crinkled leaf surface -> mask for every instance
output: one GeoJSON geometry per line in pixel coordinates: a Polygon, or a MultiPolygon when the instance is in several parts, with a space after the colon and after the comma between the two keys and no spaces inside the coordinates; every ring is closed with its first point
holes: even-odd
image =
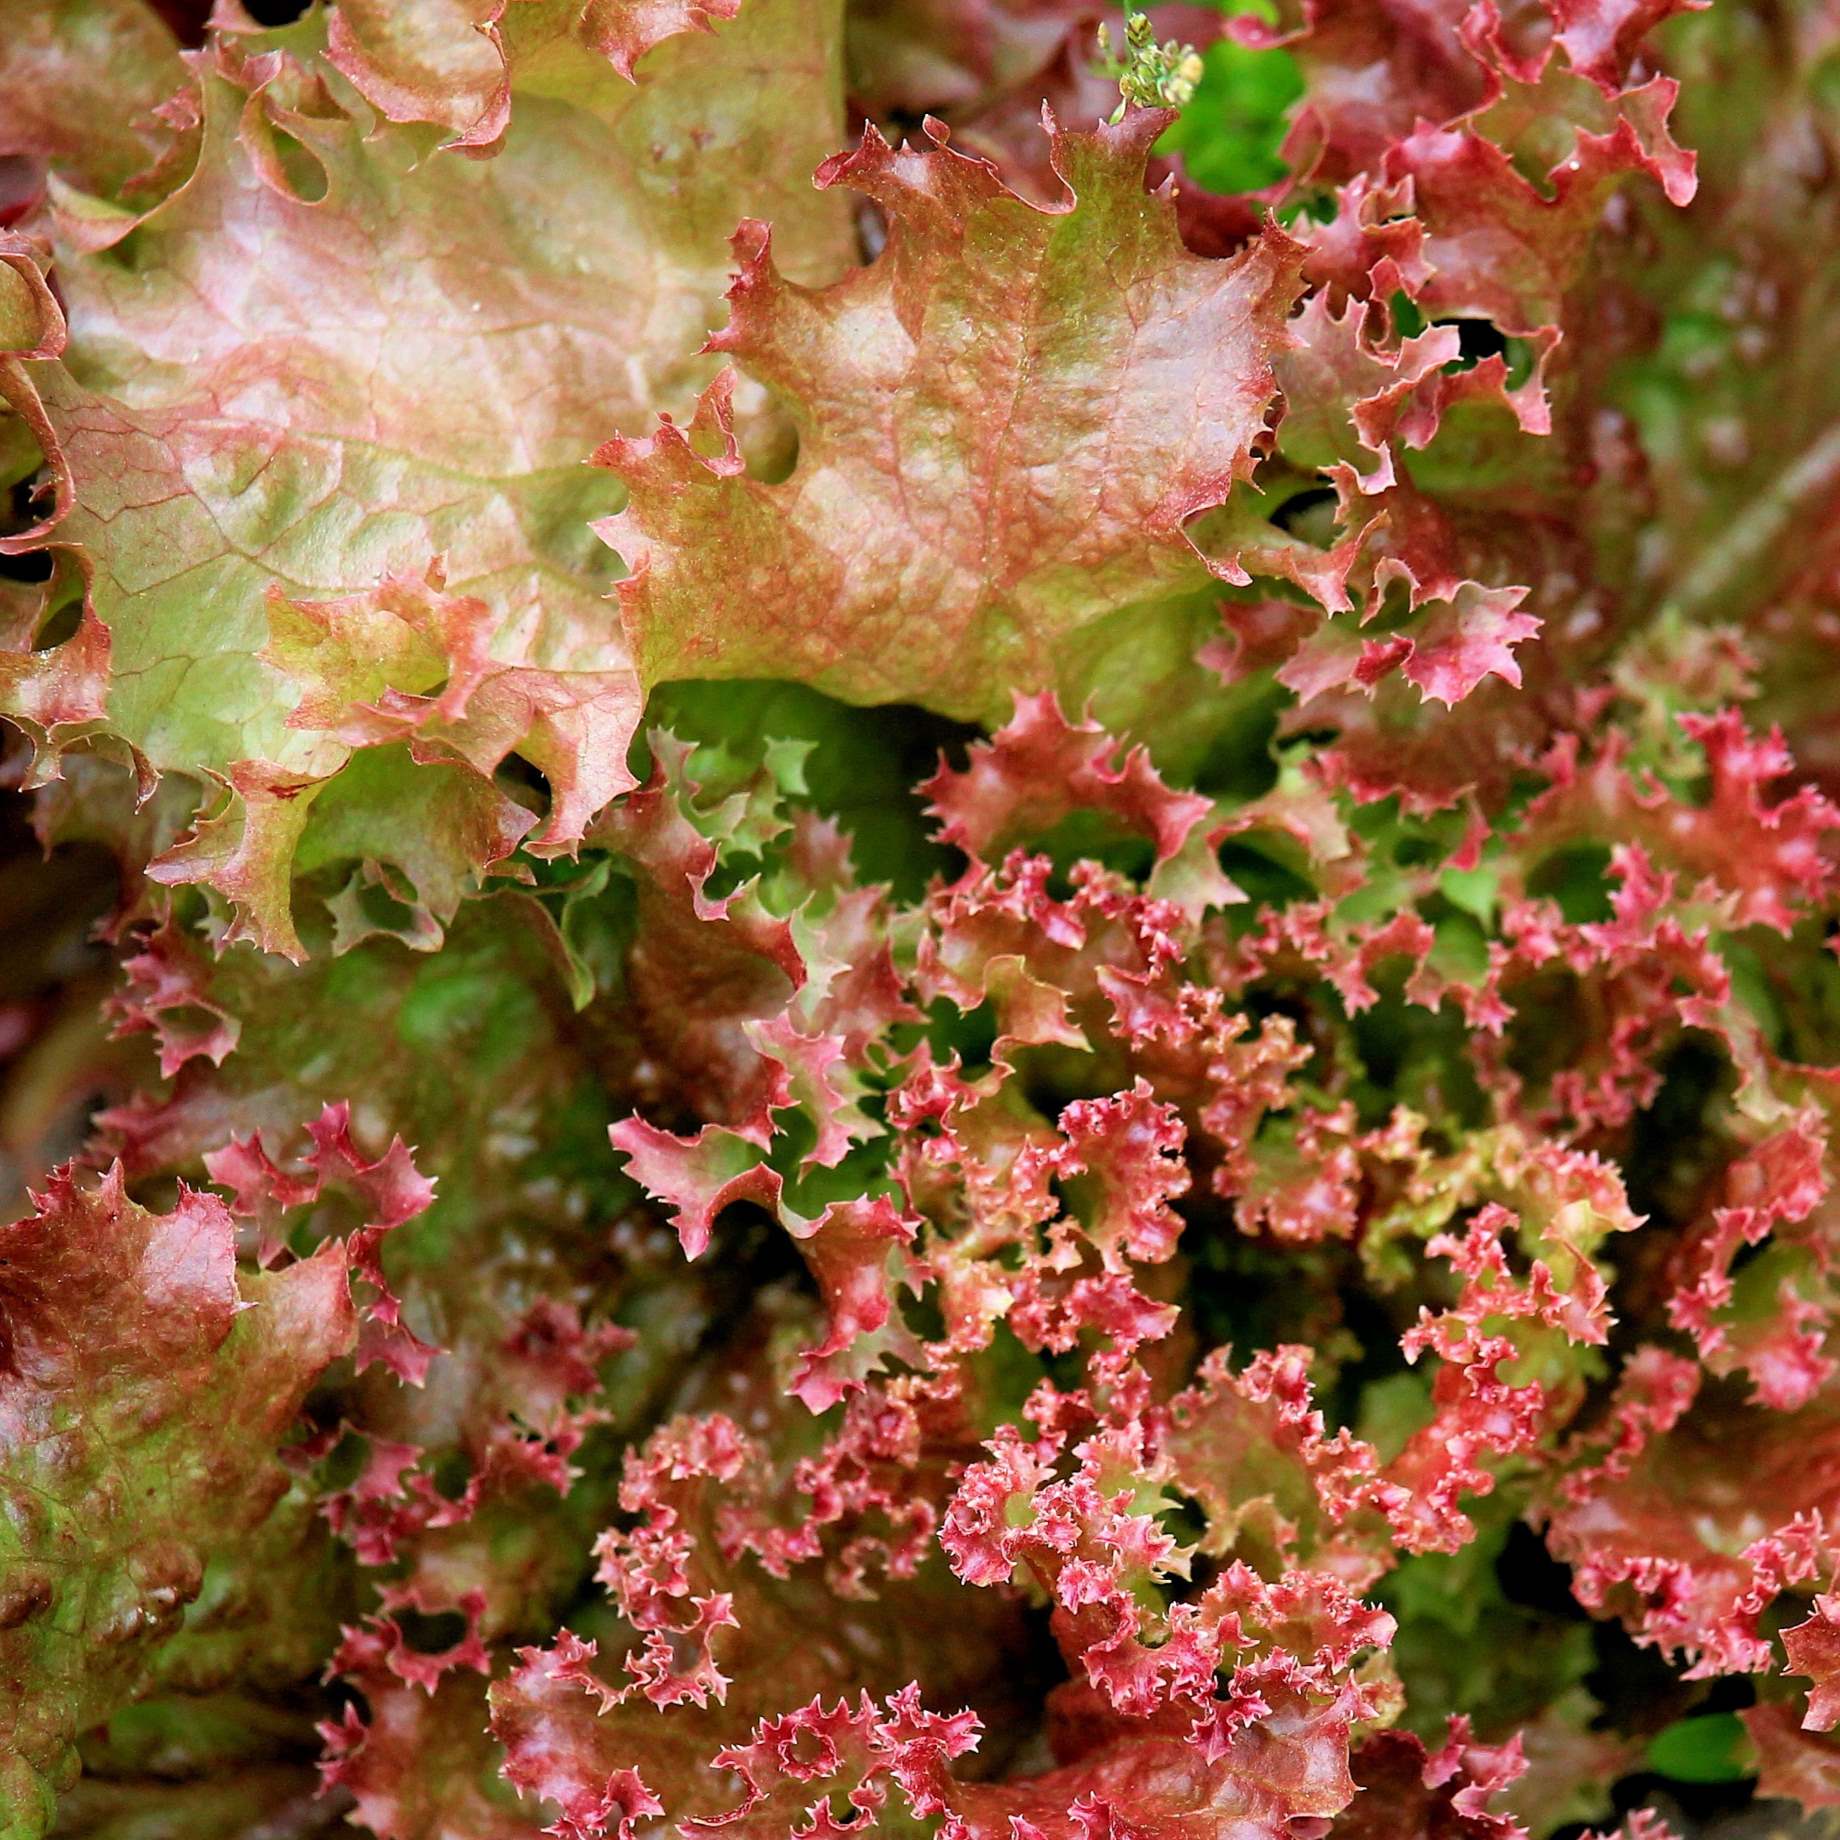
{"type": "MultiPolygon", "coordinates": [[[[523,744],[559,784],[548,841],[568,845],[588,815],[563,789],[582,782],[590,809],[620,788],[640,695],[588,520],[618,502],[611,482],[579,464],[609,430],[660,401],[684,400],[701,371],[694,353],[727,276],[726,234],[749,210],[773,213],[795,272],[823,277],[843,259],[838,201],[811,196],[803,177],[836,139],[834,18],[801,0],[761,0],[718,35],[679,36],[648,58],[635,86],[575,32],[568,8],[520,4],[505,22],[498,55],[515,75],[520,105],[495,159],[436,153],[411,129],[379,124],[313,48],[314,30],[221,40],[193,64],[203,134],[193,169],[148,212],[54,212],[59,283],[70,323],[63,361],[35,366],[17,389],[37,392],[63,482],[53,540],[79,557],[110,650],[105,722],[155,769],[230,776],[228,827],[274,866],[234,895],[263,946],[295,951],[284,877],[307,816],[305,800],[250,798],[232,768],[294,787],[337,767],[298,710],[306,687],[271,644],[270,595],[314,603],[441,567],[450,590],[474,604],[472,650],[520,672],[531,702],[496,725],[484,768],[523,744]],[[763,64],[776,69],[772,112],[735,107],[736,84],[763,64]],[[556,753],[531,736],[548,718],[540,705],[588,711],[556,753]]],[[[460,866],[477,871],[509,846],[430,813],[460,866]]],[[[434,8],[417,17],[433,41],[484,45],[468,24],[434,8]]],[[[360,858],[392,856],[360,821],[336,846],[360,858]]],[[[331,65],[358,26],[336,28],[331,65]]],[[[213,862],[201,872],[220,883],[238,873],[213,862]]]]}
{"type": "Polygon", "coordinates": [[[8,1819],[78,1832],[249,1840],[355,1824],[385,1840],[924,1834],[955,1840],[1517,1840],[1608,1817],[1657,1768],[1690,1811],[1746,1793],[1837,1800],[1834,1620],[1840,827],[1832,720],[1832,9],[1442,1],[1159,12],[1151,33],[1201,46],[1199,93],[1180,113],[1121,110],[1084,7],[1048,0],[487,0],[351,0],[266,28],[241,9],[69,0],[0,46],[0,389],[0,706],[24,739],[0,807],[11,952],[0,966],[0,1180],[79,1160],[0,1241],[0,1462],[15,1550],[0,1579],[8,1819]],[[110,62],[120,115],[70,100],[110,62]]]}
{"type": "Polygon", "coordinates": [[[1205,261],[1182,248],[1171,203],[1143,193],[1144,162],[1160,118],[1142,112],[1115,129],[1047,129],[1065,196],[1045,209],[1016,198],[991,166],[941,146],[890,148],[877,133],[824,167],[820,183],[857,189],[887,214],[890,243],[875,263],[816,293],[786,274],[762,227],[741,232],[729,323],[712,344],[785,398],[801,437],[793,475],[780,485],[746,479],[729,425],[728,385],[709,393],[694,424],[608,444],[598,457],[628,485],[629,508],[600,527],[632,572],[618,592],[646,680],[788,672],[853,701],[918,701],[960,716],[1002,717],[1012,689],[1058,686],[1068,643],[1115,609],[1166,599],[1206,581],[1206,566],[1184,529],[1243,479],[1275,389],[1271,365],[1297,284],[1297,254],[1274,228],[1231,261],[1205,261]]]}
{"type": "Polygon", "coordinates": [[[185,1191],[170,1214],[153,1214],[127,1199],[119,1166],[96,1184],[62,1171],[39,1199],[37,1213],[0,1230],[5,1366],[0,1382],[0,1470],[7,1502],[4,1788],[21,1833],[49,1823],[49,1789],[70,1778],[74,1735],[139,1689],[206,1586],[209,1566],[259,1537],[289,1484],[277,1457],[308,1389],[354,1338],[344,1261],[336,1248],[272,1277],[237,1278],[233,1222],[216,1197],[185,1191]]]}

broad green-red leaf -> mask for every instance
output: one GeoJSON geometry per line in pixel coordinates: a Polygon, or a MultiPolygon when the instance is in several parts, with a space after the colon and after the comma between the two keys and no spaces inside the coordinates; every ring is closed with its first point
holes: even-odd
{"type": "Polygon", "coordinates": [[[93,1185],[64,1170],[51,1180],[33,1215],[0,1229],[0,1720],[0,1797],[11,1817],[6,1834],[33,1835],[49,1823],[50,1791],[75,1770],[74,1736],[144,1689],[193,1604],[208,1599],[212,1564],[258,1545],[289,1484],[277,1456],[309,1387],[355,1339],[343,1253],[337,1245],[276,1275],[237,1276],[233,1220],[215,1196],[183,1190],[170,1214],[153,1214],[127,1198],[119,1166],[93,1185]]]}
{"type": "Polygon", "coordinates": [[[857,150],[826,163],[818,182],[863,192],[888,218],[888,245],[875,263],[815,292],[787,275],[760,224],[742,228],[729,325],[710,342],[784,399],[800,434],[798,464],[782,484],[748,479],[732,426],[730,379],[708,391],[691,426],[608,443],[598,458],[629,486],[629,508],[599,526],[633,572],[618,592],[642,678],[793,676],[853,701],[917,701],[951,714],[1001,721],[1016,690],[1061,688],[1077,706],[1105,667],[1081,656],[1080,640],[1120,608],[1153,609],[1207,584],[1210,568],[1185,528],[1244,480],[1275,392],[1272,364],[1297,287],[1299,252],[1273,227],[1229,261],[1203,260],[1181,246],[1170,197],[1143,190],[1147,150],[1168,117],[1143,112],[1087,133],[1048,127],[1065,196],[1041,209],[1012,194],[991,166],[939,145],[893,149],[871,129],[857,150]]]}
{"type": "MultiPolygon", "coordinates": [[[[807,175],[841,134],[836,18],[828,0],[753,0],[731,24],[661,42],[630,82],[575,27],[573,10],[524,1],[503,23],[504,54],[517,102],[496,158],[436,152],[425,131],[379,120],[315,46],[316,19],[274,36],[221,34],[195,63],[203,129],[195,170],[142,216],[92,211],[67,190],[49,224],[71,334],[61,362],[38,339],[12,390],[65,483],[67,503],[49,538],[80,560],[109,654],[106,725],[157,770],[264,778],[306,780],[330,770],[323,738],[290,723],[306,689],[271,645],[271,595],[331,614],[392,576],[421,581],[433,567],[476,609],[472,637],[480,666],[517,674],[520,710],[498,710],[495,749],[522,747],[557,786],[545,843],[570,848],[592,807],[619,789],[640,695],[608,587],[611,563],[587,525],[619,502],[615,482],[580,465],[601,438],[659,404],[684,403],[714,364],[696,354],[729,273],[728,233],[750,211],[774,216],[795,273],[820,278],[844,261],[842,201],[812,193],[807,175]]],[[[288,840],[262,844],[276,870],[247,930],[287,950],[288,840]]],[[[454,21],[436,0],[391,10],[392,29],[442,47],[454,21]]],[[[368,16],[332,14],[334,51],[368,16]]],[[[447,845],[479,869],[492,859],[457,833],[447,845]]]]}

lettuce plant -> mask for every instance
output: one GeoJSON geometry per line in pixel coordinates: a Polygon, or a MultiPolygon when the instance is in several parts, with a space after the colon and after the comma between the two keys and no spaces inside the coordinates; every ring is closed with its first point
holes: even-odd
{"type": "Polygon", "coordinates": [[[1812,0],[1296,0],[1108,18],[1073,0],[221,0],[13,0],[0,10],[0,704],[8,736],[0,1038],[0,1814],[4,1840],[293,1840],[350,1825],[379,1839],[1512,1840],[1595,1826],[1649,1840],[1759,1797],[1840,1806],[1840,1201],[1840,931],[1840,17],[1812,0]]]}

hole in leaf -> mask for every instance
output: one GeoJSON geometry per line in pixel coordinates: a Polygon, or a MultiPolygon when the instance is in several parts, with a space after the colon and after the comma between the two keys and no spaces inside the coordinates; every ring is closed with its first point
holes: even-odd
{"type": "Polygon", "coordinates": [[[81,596],[73,595],[52,611],[39,630],[34,643],[34,649],[41,652],[52,650],[74,636],[82,616],[81,596]]]}
{"type": "Polygon", "coordinates": [[[494,772],[494,783],[515,797],[520,789],[536,794],[542,801],[547,802],[549,790],[546,778],[541,771],[516,752],[506,755],[494,772]]]}
{"type": "Polygon", "coordinates": [[[1082,862],[1091,861],[1140,884],[1147,879],[1154,866],[1154,847],[1150,839],[1126,829],[1108,813],[1082,809],[1068,815],[1029,843],[1031,849],[1048,855],[1055,866],[1049,880],[1049,891],[1059,900],[1069,900],[1074,892],[1072,869],[1082,862]]]}
{"type": "Polygon", "coordinates": [[[1314,886],[1301,874],[1273,856],[1241,840],[1231,840],[1221,846],[1217,858],[1223,871],[1249,898],[1244,908],[1233,910],[1232,919],[1243,913],[1249,926],[1258,920],[1260,910],[1268,906],[1283,906],[1313,897],[1314,886]]]}
{"type": "Polygon", "coordinates": [[[1394,323],[1402,339],[1413,337],[1425,330],[1427,321],[1415,303],[1401,290],[1395,290],[1389,304],[1394,323]]]}
{"type": "Polygon", "coordinates": [[[190,1039],[208,1036],[219,1024],[220,1018],[211,1011],[199,1006],[181,1003],[161,1011],[161,1024],[168,1036],[179,1039],[190,1039]]]}
{"type": "MultiPolygon", "coordinates": [[[[341,1437],[313,1471],[315,1482],[325,1492],[345,1491],[355,1485],[364,1471],[368,1455],[368,1441],[362,1434],[350,1433],[341,1437]]],[[[326,1409],[323,1401],[309,1400],[306,1417],[320,1429],[327,1428],[320,1422],[326,1409]]]]}
{"type": "Polygon", "coordinates": [[[1544,1541],[1526,1522],[1516,1521],[1509,1524],[1497,1562],[1497,1574],[1503,1594],[1510,1602],[1568,1617],[1576,1613],[1577,1605],[1572,1593],[1570,1568],[1553,1558],[1544,1541]]]}
{"type": "Polygon", "coordinates": [[[955,1053],[968,1077],[988,1068],[998,1029],[996,1006],[988,1000],[969,1012],[960,1012],[949,999],[940,998],[930,1007],[928,1035],[936,1057],[943,1061],[955,1053]]]}
{"type": "Polygon", "coordinates": [[[472,1465],[468,1454],[462,1449],[454,1448],[443,1452],[436,1458],[432,1468],[432,1478],[436,1491],[444,1500],[457,1501],[464,1497],[472,1476],[472,1465]]]}
{"type": "MultiPolygon", "coordinates": [[[[1659,1221],[1675,1222],[1686,1218],[1700,1207],[1704,1182],[1728,1152],[1728,1144],[1713,1122],[1731,1099],[1737,1084],[1736,1072],[1714,1036],[1690,1030],[1662,1063],[1662,1085],[1654,1100],[1636,1115],[1629,1149],[1621,1161],[1631,1210],[1659,1221]]],[[[1636,1260],[1627,1257],[1618,1264],[1629,1269],[1630,1282],[1637,1281],[1636,1260]]]]}
{"type": "MultiPolygon", "coordinates": [[[[37,497],[41,482],[49,493],[41,449],[18,419],[0,412],[0,507],[0,534],[19,534],[38,522],[44,508],[37,497]]],[[[32,581],[47,579],[51,572],[53,558],[42,550],[0,558],[0,575],[8,579],[32,581]]]]}
{"type": "Polygon", "coordinates": [[[879,257],[887,242],[887,220],[881,209],[868,199],[858,199],[855,208],[855,229],[861,263],[866,266],[879,257]]]}
{"type": "Polygon", "coordinates": [[[1572,925],[1608,921],[1612,912],[1609,870],[1611,851],[1607,844],[1581,843],[1564,848],[1543,859],[1528,878],[1528,892],[1534,896],[1555,899],[1566,922],[1572,925]]]}
{"type": "Polygon", "coordinates": [[[464,1639],[467,1631],[466,1617],[457,1611],[426,1613],[407,1606],[395,1613],[407,1647],[416,1653],[434,1655],[447,1651],[464,1639]]]}
{"type": "Polygon", "coordinates": [[[1369,974],[1379,1000],[1351,1020],[1351,1030],[1365,1076],[1352,1090],[1363,1125],[1375,1127],[1401,1102],[1420,1112],[1470,1128],[1480,1124],[1489,1109],[1478,1083],[1465,1028],[1454,1005],[1447,1003],[1432,1011],[1405,998],[1406,961],[1394,957],[1369,974]]]}
{"type": "Polygon", "coordinates": [[[738,431],[749,478],[766,485],[782,484],[792,476],[797,467],[799,455],[799,437],[791,416],[785,412],[780,397],[773,393],[775,413],[749,418],[738,431]]]}
{"type": "Polygon", "coordinates": [[[1459,355],[1447,368],[1453,371],[1468,370],[1491,358],[1500,358],[1505,368],[1508,387],[1517,388],[1531,376],[1534,364],[1534,349],[1525,338],[1504,333],[1489,320],[1478,318],[1450,318],[1435,323],[1455,326],[1459,339],[1459,355]]]}
{"type": "Polygon", "coordinates": [[[1533,973],[1515,992],[1515,1015],[1508,1028],[1508,1065],[1521,1078],[1543,1088],[1560,1070],[1581,1066],[1595,1044],[1595,1025],[1586,997],[1576,976],[1566,969],[1549,967],[1533,973]]]}
{"type": "Polygon", "coordinates": [[[1491,321],[1484,319],[1462,318],[1441,323],[1454,323],[1459,335],[1459,365],[1465,368],[1472,366],[1486,358],[1505,354],[1508,340],[1491,321]]]}
{"type": "Polygon", "coordinates": [[[54,571],[53,560],[49,552],[40,550],[18,555],[0,555],[0,579],[29,584],[42,583],[49,580],[54,571]]]}
{"type": "MultiPolygon", "coordinates": [[[[961,872],[964,860],[930,840],[934,822],[924,816],[924,800],[913,788],[937,769],[942,753],[953,767],[962,771],[976,728],[906,704],[879,705],[869,715],[801,685],[762,680],[678,681],[657,687],[648,703],[643,728],[663,727],[686,743],[723,748],[739,758],[759,759],[770,740],[813,743],[806,765],[809,803],[846,829],[860,880],[891,883],[899,900],[915,899],[933,875],[961,872]]],[[[650,770],[650,752],[637,744],[628,761],[642,780],[650,770]]]]}
{"type": "Polygon", "coordinates": [[[1271,521],[1281,530],[1317,547],[1328,548],[1333,541],[1337,495],[1331,487],[1320,485],[1307,488],[1291,496],[1273,513],[1271,521]]]}
{"type": "Polygon", "coordinates": [[[359,892],[359,904],[365,922],[380,931],[394,933],[410,932],[417,916],[412,908],[380,883],[369,882],[363,885],[359,892]]]}
{"type": "Polygon", "coordinates": [[[318,203],[324,199],[329,189],[327,173],[318,156],[291,134],[277,127],[273,132],[273,145],[281,177],[294,196],[305,203],[318,203]]]}

